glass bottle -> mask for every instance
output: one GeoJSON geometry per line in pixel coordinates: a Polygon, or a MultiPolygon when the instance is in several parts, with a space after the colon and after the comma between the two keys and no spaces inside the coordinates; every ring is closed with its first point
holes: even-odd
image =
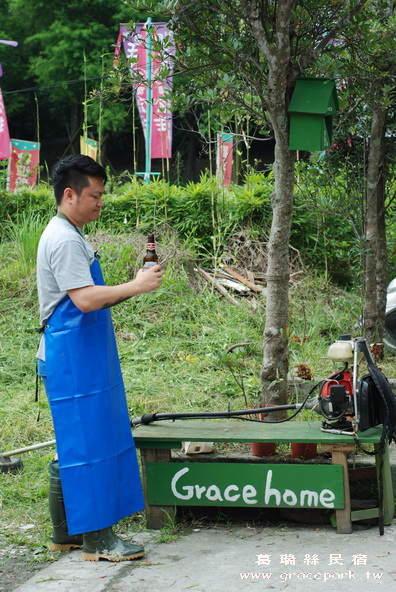
{"type": "Polygon", "coordinates": [[[146,253],[143,259],[143,270],[148,269],[157,264],[158,264],[158,256],[156,252],[154,234],[149,234],[147,241],[147,248],[146,253]]]}

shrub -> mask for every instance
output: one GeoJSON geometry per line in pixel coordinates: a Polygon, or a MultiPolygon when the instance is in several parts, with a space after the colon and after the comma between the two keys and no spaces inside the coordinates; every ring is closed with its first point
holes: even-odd
{"type": "MultiPolygon", "coordinates": [[[[110,183],[113,192],[105,195],[105,204],[99,221],[92,228],[107,231],[138,232],[144,234],[167,225],[176,231],[181,241],[186,242],[198,257],[209,261],[220,256],[230,238],[243,227],[252,236],[264,240],[269,234],[271,222],[271,195],[273,191],[273,174],[250,174],[242,186],[232,185],[229,189],[218,186],[215,180],[203,175],[198,183],[189,183],[185,186],[172,185],[164,180],[156,178],[146,185],[141,179],[133,178],[124,184],[110,183]]],[[[353,222],[348,215],[348,206],[343,195],[345,180],[341,174],[326,185],[326,178],[316,166],[303,168],[296,191],[291,240],[291,246],[299,250],[301,258],[306,266],[344,283],[351,283],[360,270],[361,244],[353,230],[353,222]]],[[[7,221],[18,222],[23,212],[48,217],[56,210],[51,188],[43,183],[37,187],[24,189],[14,194],[5,192],[0,195],[0,229],[3,235],[7,221]]]]}

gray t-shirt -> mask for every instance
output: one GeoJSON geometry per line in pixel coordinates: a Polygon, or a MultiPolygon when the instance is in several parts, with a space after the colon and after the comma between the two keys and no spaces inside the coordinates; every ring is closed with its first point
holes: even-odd
{"type": "MultiPolygon", "coordinates": [[[[90,271],[94,258],[94,253],[92,247],[84,237],[83,232],[65,219],[55,216],[50,221],[43,233],[39,242],[37,258],[37,284],[40,312],[40,324],[44,325],[60,302],[65,296],[68,290],[89,286],[94,284],[90,271]]],[[[43,339],[41,339],[37,358],[45,359],[43,339]]]]}

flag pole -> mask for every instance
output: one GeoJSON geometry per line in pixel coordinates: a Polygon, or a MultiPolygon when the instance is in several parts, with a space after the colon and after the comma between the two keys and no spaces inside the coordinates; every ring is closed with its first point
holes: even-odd
{"type": "Polygon", "coordinates": [[[151,146],[152,124],[152,59],[151,55],[152,45],[151,31],[152,21],[151,17],[148,17],[146,25],[147,39],[146,49],[147,63],[147,98],[146,103],[147,107],[146,130],[146,159],[145,174],[144,176],[146,183],[150,184],[151,162],[151,146]]]}

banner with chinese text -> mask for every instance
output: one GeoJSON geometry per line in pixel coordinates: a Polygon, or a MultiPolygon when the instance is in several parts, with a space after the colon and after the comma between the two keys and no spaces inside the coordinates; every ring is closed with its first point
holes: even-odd
{"type": "MultiPolygon", "coordinates": [[[[132,60],[130,67],[131,72],[139,72],[143,82],[135,85],[136,101],[145,137],[147,133],[151,133],[150,152],[151,158],[170,158],[172,154],[172,115],[170,107],[170,101],[166,98],[172,87],[173,58],[175,49],[172,32],[167,28],[166,23],[151,23],[150,28],[151,41],[155,46],[155,41],[166,40],[166,58],[161,60],[159,53],[153,48],[149,56],[147,51],[148,41],[148,31],[145,23],[139,23],[133,32],[126,26],[121,24],[119,40],[121,39],[126,57],[132,60]],[[165,78],[161,78],[160,70],[165,65],[169,73],[165,78]],[[148,113],[151,107],[151,129],[147,131],[148,113]],[[148,83],[151,79],[151,101],[149,101],[149,94],[148,83]]],[[[117,47],[114,58],[117,59],[117,47]]],[[[120,42],[118,40],[118,54],[120,42]]]]}
{"type": "Polygon", "coordinates": [[[12,192],[25,185],[32,185],[36,184],[38,171],[40,143],[34,142],[12,139],[11,142],[11,153],[9,158],[8,169],[7,190],[12,192]]]}
{"type": "Polygon", "coordinates": [[[234,135],[231,133],[217,133],[217,145],[216,168],[216,178],[218,183],[229,186],[231,182],[232,176],[233,152],[234,135]]]}
{"type": "Polygon", "coordinates": [[[0,90],[0,159],[8,159],[10,154],[10,140],[8,124],[1,89],[0,90]]]}

